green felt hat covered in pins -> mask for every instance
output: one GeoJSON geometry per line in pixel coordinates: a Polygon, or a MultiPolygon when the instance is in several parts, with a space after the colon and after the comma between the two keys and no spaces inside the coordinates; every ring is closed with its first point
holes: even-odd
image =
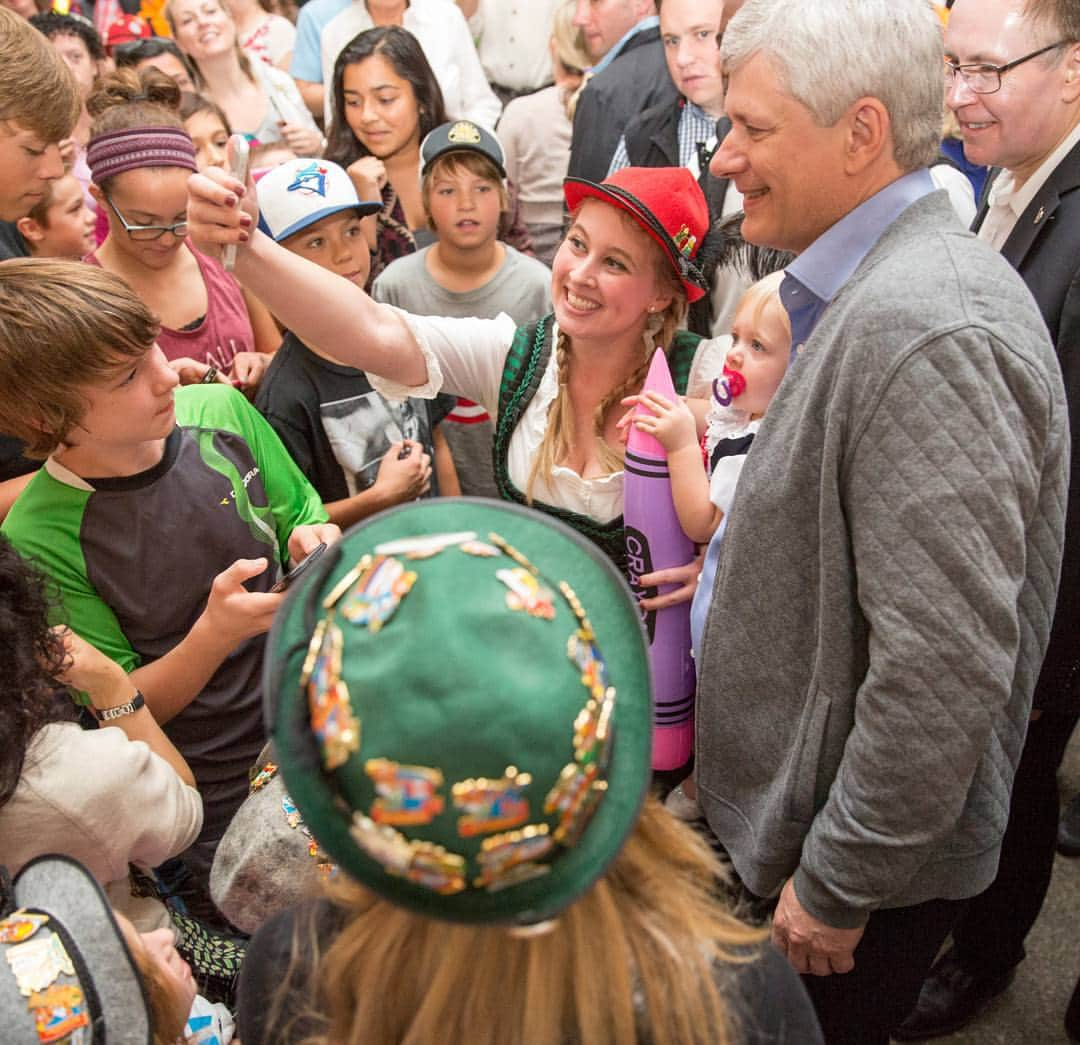
{"type": "Polygon", "coordinates": [[[639,617],[628,587],[606,558],[569,528],[534,511],[493,501],[455,499],[417,502],[379,515],[353,528],[292,590],[271,631],[266,661],[268,717],[288,790],[316,839],[342,870],[391,901],[426,915],[457,921],[529,924],[550,918],[584,892],[612,862],[636,822],[650,778],[651,702],[647,655],[639,617]]]}

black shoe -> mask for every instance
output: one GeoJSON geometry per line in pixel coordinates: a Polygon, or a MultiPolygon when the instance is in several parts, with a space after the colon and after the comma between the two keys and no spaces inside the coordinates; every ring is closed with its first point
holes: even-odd
{"type": "Polygon", "coordinates": [[[916,1006],[891,1034],[896,1041],[917,1041],[948,1035],[962,1028],[975,1019],[1012,981],[1015,975],[1015,968],[997,976],[985,977],[971,973],[961,962],[954,950],[950,950],[933,968],[923,983],[916,1006]]]}
{"type": "Polygon", "coordinates": [[[1071,1042],[1080,1042],[1080,978],[1077,983],[1067,1008],[1064,1021],[1066,1031],[1071,1042]]]}
{"type": "Polygon", "coordinates": [[[1080,857],[1080,794],[1072,799],[1062,815],[1059,825],[1057,839],[1057,850],[1063,855],[1069,857],[1080,857]]]}

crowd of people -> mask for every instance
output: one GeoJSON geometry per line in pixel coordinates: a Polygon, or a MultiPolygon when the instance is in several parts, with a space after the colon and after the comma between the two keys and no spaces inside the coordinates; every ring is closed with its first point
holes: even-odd
{"type": "MultiPolygon", "coordinates": [[[[1080,0],[306,0],[2,0],[0,20],[0,628],[8,663],[0,684],[0,1024],[12,1042],[603,1042],[858,1043],[928,1040],[966,1027],[1011,983],[1048,890],[1055,851],[1080,856],[1080,801],[1061,812],[1057,774],[1080,715],[1080,483],[1070,483],[1080,414],[1080,0]],[[657,769],[656,615],[681,613],[696,681],[693,754],[676,769],[657,769]],[[662,491],[688,552],[662,564],[644,558],[629,495],[643,439],[664,458],[662,491]]],[[[1080,980],[1064,1028],[1080,1042],[1080,980]]]]}

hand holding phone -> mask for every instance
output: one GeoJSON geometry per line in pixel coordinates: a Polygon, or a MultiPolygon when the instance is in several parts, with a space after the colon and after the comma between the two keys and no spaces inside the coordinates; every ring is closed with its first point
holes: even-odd
{"type": "Polygon", "coordinates": [[[326,550],[328,546],[325,542],[321,542],[307,555],[270,588],[270,593],[278,593],[283,592],[315,563],[326,550]]]}
{"type": "MultiPolygon", "coordinates": [[[[227,148],[227,172],[245,185],[247,181],[250,152],[248,140],[241,134],[234,134],[229,137],[227,148]]],[[[228,244],[223,248],[222,262],[226,271],[232,272],[235,266],[237,244],[228,244]]]]}

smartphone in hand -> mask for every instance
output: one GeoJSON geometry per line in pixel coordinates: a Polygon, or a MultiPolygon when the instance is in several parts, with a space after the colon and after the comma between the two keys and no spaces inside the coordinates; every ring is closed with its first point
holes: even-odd
{"type": "Polygon", "coordinates": [[[321,542],[307,555],[270,588],[270,593],[278,593],[283,592],[312,566],[322,555],[326,550],[328,546],[325,542],[321,542]]]}
{"type": "MultiPolygon", "coordinates": [[[[247,181],[250,153],[250,148],[247,138],[241,134],[234,134],[229,137],[227,148],[227,172],[245,185],[247,181]]],[[[235,266],[236,252],[237,248],[235,244],[229,244],[224,247],[222,258],[222,262],[226,271],[232,272],[235,266]]]]}

